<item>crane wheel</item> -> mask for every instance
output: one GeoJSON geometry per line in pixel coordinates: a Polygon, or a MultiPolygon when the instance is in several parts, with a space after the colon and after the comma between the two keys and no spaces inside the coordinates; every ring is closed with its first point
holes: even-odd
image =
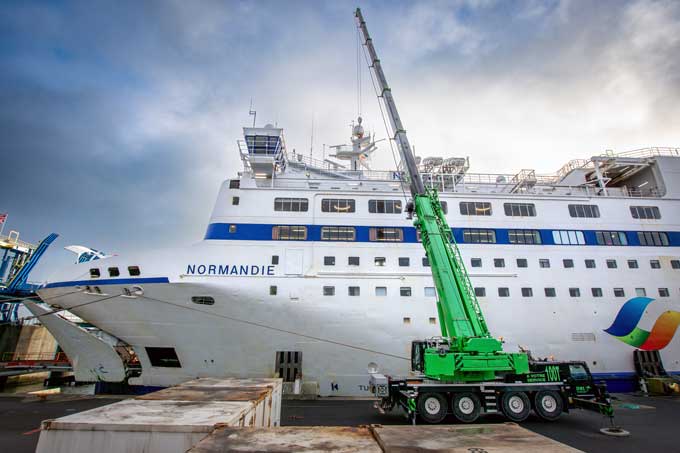
{"type": "Polygon", "coordinates": [[[558,392],[550,390],[543,390],[538,392],[537,392],[534,398],[534,412],[542,419],[548,421],[554,421],[559,418],[563,410],[563,401],[561,396],[558,392]]]}
{"type": "Polygon", "coordinates": [[[469,392],[464,392],[462,393],[455,393],[452,398],[452,412],[457,420],[464,423],[471,423],[477,420],[481,412],[481,403],[479,398],[476,394],[469,392]]]}
{"type": "Polygon", "coordinates": [[[510,421],[517,422],[523,421],[529,416],[531,409],[531,404],[527,395],[523,392],[511,391],[504,393],[501,400],[503,413],[510,421]]]}
{"type": "Polygon", "coordinates": [[[418,413],[425,422],[432,424],[440,423],[445,417],[447,413],[447,400],[441,393],[423,393],[418,398],[417,405],[418,413]]]}

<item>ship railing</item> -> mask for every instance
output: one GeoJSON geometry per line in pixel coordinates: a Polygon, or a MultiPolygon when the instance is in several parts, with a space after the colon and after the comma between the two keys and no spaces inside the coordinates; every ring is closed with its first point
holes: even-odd
{"type": "Polygon", "coordinates": [[[16,231],[12,231],[7,235],[0,235],[0,243],[3,243],[3,247],[6,247],[8,245],[13,247],[24,248],[31,250],[34,250],[36,247],[36,245],[18,239],[19,233],[16,231]]]}
{"type": "Polygon", "coordinates": [[[602,154],[602,156],[611,157],[636,157],[640,158],[659,157],[669,156],[672,157],[680,157],[680,148],[666,147],[650,147],[617,153],[609,152],[602,154]]]}

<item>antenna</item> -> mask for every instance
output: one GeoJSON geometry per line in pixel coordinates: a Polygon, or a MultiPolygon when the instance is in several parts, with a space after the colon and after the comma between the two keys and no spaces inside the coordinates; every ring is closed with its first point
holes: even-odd
{"type": "Polygon", "coordinates": [[[255,127],[256,121],[256,110],[253,110],[253,102],[252,97],[250,100],[249,115],[253,116],[253,127],[255,127]]]}
{"type": "Polygon", "coordinates": [[[310,144],[310,159],[312,159],[313,148],[314,140],[314,116],[313,114],[312,119],[311,135],[310,144]]]}

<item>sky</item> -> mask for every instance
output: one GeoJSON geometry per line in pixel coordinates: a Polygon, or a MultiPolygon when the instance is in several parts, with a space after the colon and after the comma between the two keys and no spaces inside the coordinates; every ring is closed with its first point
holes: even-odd
{"type": "MultiPolygon", "coordinates": [[[[241,170],[236,141],[253,118],[248,115],[251,99],[260,126],[270,122],[284,128],[288,148],[322,157],[324,145],[347,143],[351,121],[361,112],[366,127],[380,138],[386,136],[365,62],[357,75],[357,35],[353,14],[356,2],[332,1],[48,1],[44,2],[3,0],[0,8],[0,213],[10,213],[4,231],[19,230],[24,240],[37,241],[53,231],[61,235],[31,279],[42,280],[55,267],[76,258],[61,247],[76,243],[115,253],[195,243],[203,237],[220,182],[241,170]]],[[[625,151],[651,146],[680,147],[680,1],[456,0],[448,1],[359,1],[412,145],[419,156],[470,156],[472,172],[515,173],[524,167],[551,174],[570,159],[590,157],[608,150],[625,151]]],[[[384,142],[372,161],[375,169],[393,168],[393,156],[384,142]]]]}

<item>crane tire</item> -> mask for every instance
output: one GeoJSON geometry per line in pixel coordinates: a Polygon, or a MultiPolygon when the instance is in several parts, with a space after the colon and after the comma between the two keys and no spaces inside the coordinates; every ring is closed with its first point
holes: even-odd
{"type": "Polygon", "coordinates": [[[436,393],[423,393],[418,397],[417,404],[418,413],[425,422],[432,424],[440,423],[446,416],[448,407],[446,397],[440,393],[436,393]]]}
{"type": "Polygon", "coordinates": [[[502,395],[501,402],[503,413],[510,421],[519,422],[526,420],[530,413],[531,409],[531,403],[525,392],[509,391],[502,395]]]}

